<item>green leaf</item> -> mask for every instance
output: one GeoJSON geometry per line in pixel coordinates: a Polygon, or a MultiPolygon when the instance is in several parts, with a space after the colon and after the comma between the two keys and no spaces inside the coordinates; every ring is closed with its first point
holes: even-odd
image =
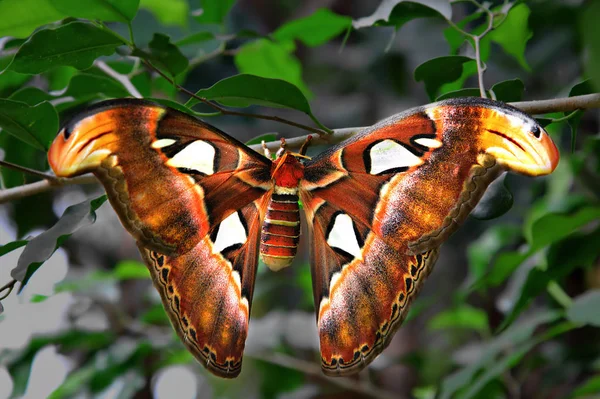
{"type": "Polygon", "coordinates": [[[201,7],[202,13],[198,16],[195,17],[196,21],[200,23],[207,24],[217,24],[222,25],[225,19],[236,0],[201,0],[201,7]]]}
{"type": "Polygon", "coordinates": [[[490,220],[501,216],[510,210],[513,204],[513,196],[507,184],[506,179],[507,174],[505,174],[491,183],[488,187],[477,205],[471,214],[474,218],[481,220],[490,220]]]}
{"type": "MultiPolygon", "coordinates": [[[[583,110],[575,111],[574,115],[569,118],[567,122],[571,130],[571,151],[574,152],[575,151],[575,147],[578,129],[584,112],[583,110]]],[[[569,97],[577,96],[582,95],[594,93],[591,80],[589,79],[579,83],[572,87],[569,93],[569,97]]],[[[570,114],[570,112],[565,112],[564,115],[566,116],[570,114]]]]}
{"type": "Polygon", "coordinates": [[[277,134],[275,133],[266,133],[253,138],[246,142],[245,144],[249,146],[251,145],[260,144],[264,141],[266,142],[264,143],[272,142],[277,140],[277,134]]]}
{"type": "Polygon", "coordinates": [[[572,322],[578,324],[593,325],[591,326],[600,327],[600,289],[594,289],[596,290],[591,290],[575,298],[571,306],[567,311],[566,317],[572,322]]]}
{"type": "Polygon", "coordinates": [[[28,240],[19,240],[11,242],[10,242],[1,246],[0,247],[0,257],[5,255],[21,247],[26,245],[28,242],[28,240]]]}
{"type": "Polygon", "coordinates": [[[70,96],[76,99],[85,99],[86,101],[98,97],[101,93],[107,97],[117,98],[130,96],[128,92],[121,83],[112,78],[86,73],[79,73],[71,79],[67,88],[62,96],[70,96]]]}
{"type": "Polygon", "coordinates": [[[0,6],[0,37],[10,36],[20,38],[24,38],[30,35],[35,29],[52,22],[60,20],[68,15],[58,11],[52,4],[51,0],[1,0],[0,6]]]}
{"type": "Polygon", "coordinates": [[[427,93],[432,100],[435,98],[438,91],[443,84],[453,82],[461,78],[464,68],[471,64],[475,65],[475,60],[471,58],[463,56],[444,56],[429,60],[418,66],[414,72],[414,77],[416,81],[424,81],[427,93]]]}
{"type": "Polygon", "coordinates": [[[456,393],[465,387],[469,387],[479,371],[493,368],[497,361],[497,356],[504,352],[513,353],[514,348],[523,344],[527,345],[527,342],[540,325],[550,323],[556,320],[560,317],[560,312],[553,311],[537,312],[526,320],[511,326],[505,331],[486,343],[481,354],[474,363],[468,365],[456,372],[448,376],[442,381],[439,394],[440,399],[447,399],[457,397],[456,393]]]}
{"type": "Polygon", "coordinates": [[[428,328],[432,330],[437,330],[453,328],[469,329],[481,332],[488,331],[488,321],[487,314],[482,310],[466,305],[462,305],[456,308],[444,311],[439,313],[428,322],[428,328]]]}
{"type": "Polygon", "coordinates": [[[524,232],[525,236],[529,242],[533,250],[537,250],[547,245],[557,241],[567,236],[577,229],[589,223],[600,219],[600,206],[590,206],[579,210],[573,214],[548,213],[534,221],[531,225],[530,229],[524,232]]]}
{"type": "Polygon", "coordinates": [[[569,397],[569,399],[584,398],[594,397],[590,395],[600,394],[600,375],[589,378],[583,383],[574,390],[569,397]]]}
{"type": "Polygon", "coordinates": [[[59,126],[58,116],[53,106],[49,103],[45,101],[35,106],[30,106],[25,103],[9,100],[0,99],[0,128],[22,141],[42,151],[47,151],[49,145],[55,136],[59,126]]]}
{"type": "Polygon", "coordinates": [[[123,43],[117,37],[91,24],[80,22],[72,22],[55,29],[47,29],[36,32],[21,46],[8,69],[21,73],[38,74],[54,67],[66,65],[74,67],[80,70],[89,68],[97,57],[114,54],[116,48],[123,43]]]}
{"type": "Polygon", "coordinates": [[[167,1],[161,0],[140,0],[140,8],[149,10],[163,25],[176,25],[185,28],[188,24],[189,6],[187,1],[183,0],[171,0],[167,1]]]}
{"type": "Polygon", "coordinates": [[[160,33],[155,33],[152,40],[149,44],[150,52],[147,54],[138,51],[133,53],[149,60],[161,69],[167,72],[174,77],[186,70],[189,64],[188,60],[181,52],[178,47],[171,43],[169,37],[160,33]]]}
{"type": "Polygon", "coordinates": [[[509,102],[514,102],[521,101],[525,88],[523,82],[519,79],[513,79],[494,84],[491,89],[494,93],[498,101],[509,102]]]}
{"type": "Polygon", "coordinates": [[[197,32],[176,41],[175,44],[178,46],[184,46],[192,44],[196,44],[207,41],[216,40],[215,34],[205,31],[200,31],[202,32],[197,32]]]}
{"type": "MultiPolygon", "coordinates": [[[[247,107],[251,105],[258,105],[270,107],[296,109],[309,115],[313,115],[309,104],[306,98],[297,87],[283,80],[265,78],[257,76],[245,74],[241,74],[226,78],[216,83],[210,88],[199,90],[196,94],[201,97],[219,102],[224,105],[235,107],[247,107]]],[[[198,103],[198,100],[192,98],[185,105],[190,107],[198,103]]]]}
{"type": "Polygon", "coordinates": [[[600,3],[592,1],[587,3],[586,8],[582,10],[580,15],[582,16],[580,23],[583,37],[583,42],[587,51],[584,63],[586,74],[591,79],[596,91],[600,93],[600,40],[597,39],[600,37],[600,25],[598,22],[600,19],[600,3]]]}
{"type": "Polygon", "coordinates": [[[47,399],[56,399],[76,397],[79,392],[87,385],[97,371],[97,368],[94,362],[90,362],[82,367],[79,367],[70,373],[62,384],[49,395],[47,399]]]}
{"type": "Polygon", "coordinates": [[[327,9],[320,9],[311,15],[306,17],[294,20],[285,24],[276,30],[271,36],[278,41],[295,40],[299,40],[308,46],[314,47],[325,43],[348,29],[351,25],[352,19],[349,17],[336,14],[327,9]]]}
{"type": "Polygon", "coordinates": [[[77,18],[82,18],[92,20],[119,22],[127,23],[133,19],[137,12],[140,0],[50,0],[51,4],[60,12],[66,15],[77,18]]]}
{"type": "Polygon", "coordinates": [[[295,47],[292,42],[280,43],[275,43],[266,39],[259,39],[259,40],[243,45],[235,56],[235,63],[240,73],[254,75],[267,78],[278,79],[284,80],[296,86],[303,92],[306,97],[310,99],[312,95],[302,79],[302,66],[298,59],[292,53],[295,47]]]}
{"type": "Polygon", "coordinates": [[[442,17],[448,20],[452,18],[452,12],[450,3],[446,1],[430,0],[414,0],[410,1],[400,0],[382,0],[375,12],[369,16],[358,19],[353,22],[354,28],[359,29],[374,26],[394,26],[398,29],[407,22],[413,19],[431,17],[442,17]]]}
{"type": "Polygon", "coordinates": [[[513,243],[520,238],[520,227],[513,225],[495,225],[488,229],[475,241],[469,246],[467,251],[469,262],[469,267],[472,275],[477,279],[483,277],[494,256],[503,248],[513,243]]]}
{"type": "MultiPolygon", "coordinates": [[[[529,249],[525,252],[509,252],[501,254],[497,259],[488,276],[484,278],[485,282],[491,286],[495,286],[500,284],[517,269],[520,264],[541,249],[548,245],[561,240],[569,235],[577,229],[591,222],[600,218],[600,207],[591,206],[579,210],[573,214],[549,213],[545,214],[534,221],[524,230],[524,234],[529,244],[529,249]]],[[[484,281],[479,281],[476,287],[481,285],[484,281]]]]}
{"type": "Polygon", "coordinates": [[[54,99],[54,97],[48,93],[36,87],[28,86],[14,92],[9,98],[10,100],[25,103],[30,106],[34,106],[44,101],[49,101],[54,99]]]}
{"type": "Polygon", "coordinates": [[[11,272],[11,276],[22,283],[21,288],[23,288],[31,277],[39,268],[70,235],[80,228],[92,224],[95,220],[96,216],[95,211],[107,200],[105,195],[95,199],[85,201],[67,208],[61,218],[49,229],[30,240],[20,257],[16,266],[11,272]]]}
{"type": "Polygon", "coordinates": [[[489,38],[500,45],[506,53],[514,57],[525,70],[530,71],[531,69],[526,60],[524,55],[527,42],[533,35],[528,25],[528,20],[530,12],[529,8],[525,3],[521,3],[510,10],[504,21],[500,26],[489,33],[489,38]]]}
{"type": "Polygon", "coordinates": [[[600,242],[600,228],[589,234],[578,234],[570,236],[563,240],[551,246],[547,254],[547,270],[542,270],[536,267],[530,270],[524,283],[520,290],[519,296],[509,313],[499,328],[502,329],[511,324],[529,305],[533,299],[545,292],[550,282],[561,279],[571,273],[575,268],[589,266],[596,258],[598,253],[597,248],[597,243],[600,242]]]}
{"type": "Polygon", "coordinates": [[[141,321],[148,324],[161,325],[169,325],[170,323],[169,319],[165,311],[165,310],[161,304],[156,304],[145,313],[141,317],[141,321]]]}
{"type": "Polygon", "coordinates": [[[112,273],[114,277],[118,280],[143,279],[151,277],[147,268],[143,263],[136,261],[126,260],[128,261],[122,261],[118,263],[112,273]]]}

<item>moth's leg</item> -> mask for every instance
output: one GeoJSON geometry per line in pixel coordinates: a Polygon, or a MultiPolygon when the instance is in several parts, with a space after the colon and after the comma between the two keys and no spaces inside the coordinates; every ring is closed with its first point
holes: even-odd
{"type": "Polygon", "coordinates": [[[264,140],[262,140],[261,143],[263,150],[263,152],[264,156],[268,158],[268,159],[272,159],[271,153],[264,140]]]}
{"type": "Polygon", "coordinates": [[[285,138],[281,138],[281,142],[280,147],[276,153],[276,159],[280,158],[286,151],[286,143],[285,138]]]}
{"type": "Polygon", "coordinates": [[[306,153],[312,139],[312,135],[308,135],[306,139],[302,145],[299,151],[299,154],[304,156],[306,153]]]}

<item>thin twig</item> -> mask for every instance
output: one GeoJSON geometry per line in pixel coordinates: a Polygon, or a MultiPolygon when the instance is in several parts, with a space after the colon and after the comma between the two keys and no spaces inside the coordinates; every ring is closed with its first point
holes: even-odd
{"type": "Polygon", "coordinates": [[[0,166],[15,170],[21,172],[40,177],[51,182],[53,184],[59,184],[60,180],[58,177],[42,172],[12,163],[0,160],[0,166]]]}
{"type": "Polygon", "coordinates": [[[563,98],[510,103],[509,104],[516,107],[529,114],[537,115],[555,112],[568,112],[580,109],[600,108],[600,93],[594,93],[585,95],[563,98]]]}
{"type": "Polygon", "coordinates": [[[213,102],[201,97],[179,85],[170,77],[157,68],[149,62],[145,60],[143,60],[144,65],[156,72],[176,87],[182,92],[195,99],[211,107],[224,115],[228,115],[268,120],[274,121],[292,126],[324,136],[330,134],[327,131],[302,124],[291,121],[275,116],[264,115],[239,112],[226,109],[213,102]]]}
{"type": "Polygon", "coordinates": [[[321,379],[331,384],[347,390],[351,391],[374,398],[381,399],[402,399],[401,395],[378,388],[367,381],[363,381],[340,377],[331,378],[324,375],[320,369],[311,362],[280,353],[270,353],[254,354],[250,353],[245,355],[248,357],[274,364],[310,375],[321,379]]]}
{"type": "Polygon", "coordinates": [[[13,280],[6,284],[2,287],[0,289],[0,293],[1,293],[6,290],[8,290],[8,292],[4,295],[0,297],[0,300],[3,300],[8,297],[14,288],[14,287],[18,281],[15,279],[13,279],[13,280]]]}
{"type": "Polygon", "coordinates": [[[95,61],[95,66],[122,84],[129,93],[132,96],[136,98],[144,98],[141,94],[133,84],[132,84],[127,75],[124,75],[117,72],[109,66],[103,61],[95,61]]]}
{"type": "Polygon", "coordinates": [[[88,174],[77,177],[64,179],[59,179],[56,184],[51,183],[47,180],[44,180],[20,186],[2,190],[0,190],[0,204],[9,202],[18,199],[52,190],[56,188],[68,185],[88,184],[97,183],[97,179],[92,174],[88,174]]]}

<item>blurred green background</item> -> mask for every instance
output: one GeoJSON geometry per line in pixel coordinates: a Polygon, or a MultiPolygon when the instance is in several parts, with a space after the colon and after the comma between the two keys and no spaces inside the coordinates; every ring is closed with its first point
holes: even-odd
{"type": "MultiPolygon", "coordinates": [[[[53,398],[213,398],[557,398],[600,397],[600,115],[597,109],[538,115],[561,150],[561,162],[553,175],[535,180],[511,174],[501,178],[464,226],[443,246],[436,266],[390,346],[369,368],[350,378],[330,378],[321,374],[306,243],[302,243],[294,266],[275,273],[259,266],[243,369],[237,380],[223,380],[211,375],[189,355],[172,330],[132,238],[124,231],[110,206],[100,201],[78,205],[81,216],[63,230],[50,232],[50,256],[57,241],[63,245],[45,262],[39,242],[23,246],[56,223],[67,207],[103,195],[100,185],[69,185],[0,204],[0,287],[15,278],[14,267],[25,288],[0,300],[0,397],[53,398]],[[31,265],[23,255],[25,247],[43,259],[31,265]]],[[[193,93],[239,73],[281,79],[301,90],[285,97],[310,101],[310,112],[299,105],[263,107],[266,89],[243,81],[232,91],[214,99],[226,105],[245,97],[245,112],[272,115],[314,126],[312,117],[331,129],[366,126],[411,107],[456,95],[479,95],[474,48],[456,26],[478,36],[485,30],[488,15],[476,2],[329,0],[188,0],[0,0],[0,160],[47,172],[46,149],[62,122],[84,105],[105,98],[139,95],[182,107],[190,98],[144,63],[150,63],[193,93]]],[[[550,1],[488,2],[482,5],[493,14],[493,29],[480,39],[480,59],[486,64],[485,85],[502,101],[545,100],[600,91],[600,1],[550,1]]],[[[221,115],[204,119],[244,142],[266,134],[266,140],[307,134],[294,127],[256,118],[221,115]]],[[[35,182],[39,178],[7,168],[0,168],[4,191],[35,182]]],[[[207,113],[214,110],[198,104],[187,112],[207,113]]]]}

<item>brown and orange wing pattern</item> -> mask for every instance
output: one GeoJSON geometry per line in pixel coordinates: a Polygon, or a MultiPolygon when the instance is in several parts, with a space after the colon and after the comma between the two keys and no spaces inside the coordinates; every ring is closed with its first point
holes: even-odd
{"type": "Polygon", "coordinates": [[[231,378],[239,374],[247,331],[260,242],[260,229],[271,193],[270,160],[253,152],[242,144],[213,127],[187,115],[151,102],[136,100],[117,100],[99,104],[74,119],[60,133],[49,150],[49,161],[57,176],[73,176],[88,172],[94,173],[105,187],[109,199],[124,226],[135,238],[174,327],[188,349],[212,372],[223,377],[231,378]]]}
{"type": "Polygon", "coordinates": [[[311,236],[311,263],[323,368],[327,374],[338,375],[358,371],[372,361],[387,345],[406,314],[409,304],[435,262],[439,245],[459,226],[476,204],[491,181],[505,170],[536,176],[551,173],[558,161],[558,153],[550,138],[534,119],[516,109],[501,103],[477,98],[450,100],[410,110],[381,122],[313,159],[305,165],[305,176],[300,189],[311,236]]]}
{"type": "Polygon", "coordinates": [[[49,163],[57,175],[68,177],[88,172],[94,173],[104,186],[109,199],[127,230],[146,247],[166,254],[187,252],[205,237],[211,229],[229,215],[263,195],[270,187],[270,160],[255,153],[241,143],[215,128],[187,114],[144,100],[125,99],[104,102],[94,106],[74,119],[58,134],[49,151],[49,163]]]}
{"type": "Polygon", "coordinates": [[[186,254],[170,257],[140,246],[140,251],[150,270],[154,284],[160,293],[165,308],[178,335],[191,353],[214,374],[227,378],[234,378],[241,372],[242,357],[246,339],[260,242],[260,226],[264,218],[265,198],[252,202],[230,216],[186,254]]]}

